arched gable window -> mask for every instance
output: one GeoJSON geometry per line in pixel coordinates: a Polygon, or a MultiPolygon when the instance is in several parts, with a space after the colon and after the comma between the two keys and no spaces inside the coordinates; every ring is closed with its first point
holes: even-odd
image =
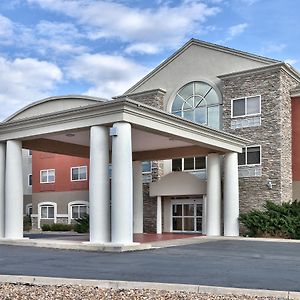
{"type": "Polygon", "coordinates": [[[213,128],[220,129],[220,105],[219,98],[216,92],[213,87],[208,84],[204,82],[191,82],[181,88],[177,93],[172,105],[172,113],[179,116],[197,123],[207,125],[213,128]]]}

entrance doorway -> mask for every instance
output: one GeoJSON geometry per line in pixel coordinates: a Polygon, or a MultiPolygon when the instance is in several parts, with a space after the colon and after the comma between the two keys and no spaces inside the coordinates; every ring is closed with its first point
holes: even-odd
{"type": "Polygon", "coordinates": [[[171,205],[172,205],[171,228],[171,232],[177,232],[202,233],[203,225],[203,199],[184,199],[172,200],[171,205]]]}

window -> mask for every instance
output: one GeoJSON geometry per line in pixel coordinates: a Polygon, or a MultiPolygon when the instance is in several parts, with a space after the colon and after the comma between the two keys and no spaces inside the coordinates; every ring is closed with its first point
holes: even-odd
{"type": "Polygon", "coordinates": [[[31,216],[32,214],[32,204],[27,204],[26,207],[26,214],[27,216],[31,216]]]}
{"type": "Polygon", "coordinates": [[[152,169],[152,162],[150,161],[143,161],[142,164],[142,172],[143,174],[150,173],[151,173],[152,169]]]}
{"type": "Polygon", "coordinates": [[[40,173],[40,183],[54,183],[55,181],[55,170],[53,169],[50,169],[46,170],[41,170],[40,173]]]}
{"type": "Polygon", "coordinates": [[[243,149],[243,152],[238,154],[238,164],[241,165],[254,165],[261,164],[261,147],[259,146],[250,146],[252,147],[247,147],[243,149]]]}
{"type": "Polygon", "coordinates": [[[193,170],[197,170],[206,169],[206,157],[193,157],[189,158],[185,158],[173,159],[172,162],[172,171],[179,171],[186,170],[184,171],[193,170]]]}
{"type": "Polygon", "coordinates": [[[32,174],[29,174],[28,177],[28,186],[32,186],[32,174]]]}
{"type": "Polygon", "coordinates": [[[40,209],[41,209],[41,219],[54,219],[54,206],[52,205],[42,205],[40,209]]]}
{"type": "Polygon", "coordinates": [[[177,93],[172,105],[171,111],[174,114],[194,122],[207,125],[213,128],[220,129],[220,109],[219,98],[215,90],[208,84],[204,82],[192,82],[182,87],[177,93]]]}
{"type": "Polygon", "coordinates": [[[32,156],[32,150],[28,150],[28,156],[32,156]]]}
{"type": "Polygon", "coordinates": [[[88,209],[87,205],[83,204],[75,204],[71,206],[71,217],[72,219],[76,219],[84,217],[84,215],[88,214],[88,209]]]}
{"type": "Polygon", "coordinates": [[[83,181],[87,180],[87,166],[81,166],[79,167],[72,167],[71,170],[71,181],[83,181]]]}
{"type": "Polygon", "coordinates": [[[243,98],[235,99],[232,100],[232,117],[242,117],[247,116],[256,115],[261,113],[261,96],[250,96],[252,97],[247,97],[243,98]]]}

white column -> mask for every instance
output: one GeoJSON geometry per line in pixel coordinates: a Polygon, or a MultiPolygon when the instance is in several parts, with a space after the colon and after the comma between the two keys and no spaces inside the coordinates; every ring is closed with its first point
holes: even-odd
{"type": "Polygon", "coordinates": [[[23,191],[22,156],[22,145],[21,141],[9,140],[11,141],[7,141],[6,156],[5,184],[5,239],[19,239],[23,238],[23,191]]]}
{"type": "Polygon", "coordinates": [[[161,196],[157,196],[157,234],[161,234],[162,232],[162,205],[161,196]]]}
{"type": "Polygon", "coordinates": [[[237,153],[227,153],[224,157],[224,236],[239,236],[239,223],[238,219],[239,215],[239,193],[238,170],[238,157],[237,153]]]}
{"type": "Polygon", "coordinates": [[[5,156],[6,146],[4,143],[0,143],[0,239],[3,238],[4,238],[5,230],[4,231],[5,225],[5,178],[5,156]]]}
{"type": "Polygon", "coordinates": [[[110,242],[110,209],[109,176],[109,140],[108,129],[103,126],[93,126],[90,130],[90,164],[89,187],[89,204],[90,226],[90,243],[106,243],[110,242]]]}
{"type": "Polygon", "coordinates": [[[221,225],[221,177],[220,158],[218,154],[212,153],[213,154],[208,154],[207,159],[207,202],[206,235],[209,236],[220,236],[221,232],[220,233],[221,225]]]}
{"type": "Polygon", "coordinates": [[[203,196],[202,209],[202,234],[205,235],[206,233],[206,225],[207,221],[206,223],[207,217],[207,196],[205,195],[203,196]]]}
{"type": "Polygon", "coordinates": [[[112,220],[111,224],[112,228],[112,242],[116,244],[131,244],[133,241],[133,191],[132,168],[132,151],[131,130],[131,126],[129,123],[121,122],[113,124],[114,130],[114,135],[112,138],[112,169],[111,192],[112,197],[111,200],[112,220]]]}
{"type": "Polygon", "coordinates": [[[133,232],[136,233],[143,233],[143,184],[142,167],[142,163],[139,161],[134,161],[133,164],[133,232]]]}

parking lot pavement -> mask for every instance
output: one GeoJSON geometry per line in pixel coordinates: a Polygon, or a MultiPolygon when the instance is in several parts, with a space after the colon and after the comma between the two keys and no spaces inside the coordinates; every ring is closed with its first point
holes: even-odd
{"type": "Polygon", "coordinates": [[[282,243],[257,241],[220,240],[203,243],[169,248],[122,253],[101,253],[28,247],[8,246],[0,245],[0,274],[13,275],[25,275],[90,279],[117,280],[174,283],[191,284],[214,286],[292,291],[300,291],[300,243],[282,243]]]}

